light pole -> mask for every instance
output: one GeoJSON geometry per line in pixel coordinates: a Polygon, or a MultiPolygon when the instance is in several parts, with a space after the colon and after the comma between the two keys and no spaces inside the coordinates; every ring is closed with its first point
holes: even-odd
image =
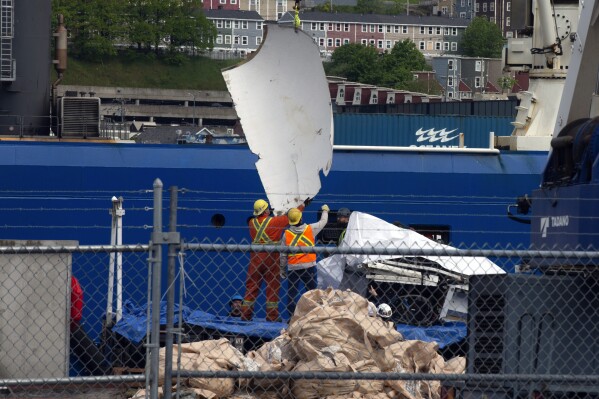
{"type": "Polygon", "coordinates": [[[192,118],[192,125],[195,126],[195,106],[196,94],[194,93],[188,93],[188,95],[191,95],[193,99],[193,103],[192,118]]]}

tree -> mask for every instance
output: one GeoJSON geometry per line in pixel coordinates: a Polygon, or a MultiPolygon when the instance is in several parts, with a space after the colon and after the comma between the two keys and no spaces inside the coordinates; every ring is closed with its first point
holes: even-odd
{"type": "Polygon", "coordinates": [[[377,80],[380,79],[380,65],[378,61],[379,57],[379,53],[375,48],[358,44],[351,43],[339,47],[333,54],[331,62],[327,67],[327,73],[331,75],[346,77],[348,80],[372,84],[378,84],[377,80]]]}
{"type": "Polygon", "coordinates": [[[512,76],[506,75],[502,75],[497,81],[497,83],[502,90],[502,94],[506,91],[504,90],[509,90],[513,88],[513,86],[518,82],[512,76]]]}
{"type": "Polygon", "coordinates": [[[461,44],[465,55],[476,57],[484,57],[497,58],[501,57],[504,41],[500,28],[495,24],[490,22],[484,17],[475,17],[472,21],[463,34],[461,44]]]}

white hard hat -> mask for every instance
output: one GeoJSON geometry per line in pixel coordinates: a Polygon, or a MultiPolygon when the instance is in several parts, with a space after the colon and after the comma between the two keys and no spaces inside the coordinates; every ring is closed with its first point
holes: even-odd
{"type": "Polygon", "coordinates": [[[379,305],[377,311],[378,316],[382,317],[383,318],[387,318],[391,317],[392,313],[392,309],[391,308],[388,304],[384,303],[383,303],[379,305]]]}

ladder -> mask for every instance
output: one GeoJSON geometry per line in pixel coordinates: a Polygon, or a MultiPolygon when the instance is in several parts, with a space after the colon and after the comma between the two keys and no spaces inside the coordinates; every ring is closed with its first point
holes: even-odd
{"type": "Polygon", "coordinates": [[[13,0],[0,0],[0,81],[14,81],[16,76],[16,63],[13,57],[14,20],[14,7],[13,0]]]}

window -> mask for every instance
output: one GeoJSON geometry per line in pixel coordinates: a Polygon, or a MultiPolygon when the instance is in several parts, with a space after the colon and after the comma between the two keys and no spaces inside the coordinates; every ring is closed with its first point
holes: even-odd
{"type": "Polygon", "coordinates": [[[449,34],[450,36],[450,28],[446,27],[444,29],[444,35],[448,36],[449,34]]]}
{"type": "Polygon", "coordinates": [[[482,69],[482,61],[475,61],[475,71],[480,72],[482,69]]]}
{"type": "Polygon", "coordinates": [[[367,32],[367,25],[363,25],[365,24],[361,25],[361,32],[367,32]]]}
{"type": "Polygon", "coordinates": [[[320,47],[324,47],[325,43],[325,39],[323,38],[319,38],[319,45],[320,47]]]}
{"type": "Polygon", "coordinates": [[[450,43],[449,42],[445,42],[444,41],[443,46],[444,51],[449,51],[449,47],[450,43]]]}
{"type": "Polygon", "coordinates": [[[506,2],[506,11],[511,11],[511,2],[507,1],[509,2],[506,2]]]}
{"type": "Polygon", "coordinates": [[[439,51],[440,50],[442,49],[442,43],[438,41],[436,41],[435,44],[435,50],[439,51]]]}
{"type": "Polygon", "coordinates": [[[448,7],[444,6],[442,8],[442,14],[445,15],[448,13],[448,7]]]}
{"type": "Polygon", "coordinates": [[[513,32],[511,31],[507,31],[506,34],[506,38],[513,38],[513,32]]]}
{"type": "Polygon", "coordinates": [[[452,42],[451,45],[451,51],[457,51],[457,42],[452,42]]]}
{"type": "Polygon", "coordinates": [[[387,25],[386,28],[386,32],[388,33],[392,33],[392,28],[394,28],[390,25],[387,25]]]}
{"type": "Polygon", "coordinates": [[[262,37],[256,37],[256,45],[260,45],[262,42],[262,37]]]}
{"type": "Polygon", "coordinates": [[[390,44],[392,43],[391,40],[386,40],[386,47],[387,49],[391,49],[392,45],[390,44]]]}
{"type": "Polygon", "coordinates": [[[427,29],[423,26],[421,26],[420,29],[420,34],[425,34],[426,30],[424,29],[427,29]]]}
{"type": "Polygon", "coordinates": [[[230,20],[226,20],[224,24],[224,26],[226,29],[230,29],[231,27],[231,22],[230,20]]]}
{"type": "Polygon", "coordinates": [[[385,28],[385,26],[383,25],[378,25],[378,31],[379,33],[383,33],[385,28]]]}
{"type": "Polygon", "coordinates": [[[480,88],[481,86],[481,77],[475,77],[475,82],[474,84],[475,88],[480,88]]]}
{"type": "Polygon", "coordinates": [[[376,93],[375,93],[373,94],[372,95],[372,103],[374,104],[378,104],[378,97],[376,93]]]}
{"type": "Polygon", "coordinates": [[[231,4],[237,4],[237,0],[231,0],[230,3],[231,4]]]}
{"type": "Polygon", "coordinates": [[[236,29],[240,29],[240,21],[233,21],[233,28],[236,29]]]}
{"type": "Polygon", "coordinates": [[[453,27],[452,30],[452,34],[453,36],[457,36],[458,35],[458,31],[457,27],[453,27]]]}
{"type": "Polygon", "coordinates": [[[319,29],[320,31],[324,31],[326,30],[325,27],[325,23],[320,23],[319,25],[319,29]]]}
{"type": "Polygon", "coordinates": [[[418,75],[416,74],[413,75],[413,80],[417,81],[418,79],[418,75]]]}
{"type": "Polygon", "coordinates": [[[342,29],[342,25],[339,23],[337,23],[335,27],[336,29],[336,31],[341,31],[342,29]]]}
{"type": "Polygon", "coordinates": [[[402,28],[398,25],[394,25],[393,28],[393,32],[396,33],[400,33],[400,28],[402,28]]]}
{"type": "Polygon", "coordinates": [[[223,42],[223,35],[219,35],[221,34],[217,35],[216,40],[216,44],[222,44],[223,42]]]}
{"type": "Polygon", "coordinates": [[[349,44],[350,42],[351,41],[347,38],[344,38],[343,41],[344,46],[345,44],[349,44]]]}
{"type": "Polygon", "coordinates": [[[378,40],[377,45],[377,47],[382,49],[383,47],[383,40],[378,40]]]}
{"type": "Polygon", "coordinates": [[[428,30],[428,34],[431,35],[434,33],[434,29],[433,27],[429,27],[428,30]]]}
{"type": "Polygon", "coordinates": [[[354,95],[354,99],[356,102],[360,102],[361,98],[361,92],[360,90],[356,90],[354,95]]]}
{"type": "Polygon", "coordinates": [[[487,3],[485,2],[484,1],[482,11],[485,12],[487,12],[487,3]]]}
{"type": "Polygon", "coordinates": [[[466,18],[466,12],[460,12],[460,18],[466,18]]]}
{"type": "Polygon", "coordinates": [[[241,27],[242,29],[246,29],[247,31],[248,27],[248,21],[242,21],[242,25],[241,27]]]}
{"type": "Polygon", "coordinates": [[[318,28],[318,26],[316,22],[312,22],[310,26],[311,28],[311,30],[316,31],[318,28]]]}
{"type": "Polygon", "coordinates": [[[370,24],[372,25],[369,25],[369,31],[371,32],[375,32],[376,29],[374,24],[370,24]]]}
{"type": "Polygon", "coordinates": [[[455,60],[448,60],[448,70],[454,70],[455,64],[455,60]]]}
{"type": "Polygon", "coordinates": [[[361,39],[361,44],[365,46],[369,45],[368,44],[368,43],[367,39],[361,39]]]}
{"type": "Polygon", "coordinates": [[[327,41],[327,47],[333,47],[333,38],[328,38],[327,41]]]}
{"type": "Polygon", "coordinates": [[[328,29],[329,31],[333,31],[334,29],[334,24],[332,23],[328,23],[328,29]]]}
{"type": "Polygon", "coordinates": [[[242,36],[242,40],[241,44],[244,45],[248,45],[248,36],[242,36]]]}
{"type": "Polygon", "coordinates": [[[489,5],[489,11],[493,12],[495,9],[495,4],[494,2],[490,2],[489,5]]]}
{"type": "Polygon", "coordinates": [[[256,22],[256,29],[258,30],[262,30],[262,22],[256,22]]]}
{"type": "Polygon", "coordinates": [[[448,99],[449,98],[453,98],[454,97],[454,93],[451,91],[450,90],[447,94],[448,99]]]}
{"type": "Polygon", "coordinates": [[[219,28],[223,28],[223,21],[221,20],[217,20],[216,23],[216,27],[219,28]]]}
{"type": "Polygon", "coordinates": [[[404,34],[408,34],[408,26],[402,26],[402,33],[404,34]]]}
{"type": "Polygon", "coordinates": [[[425,50],[425,41],[420,41],[419,44],[419,49],[421,50],[425,50]]]}
{"type": "Polygon", "coordinates": [[[344,30],[345,32],[349,32],[350,30],[350,25],[346,23],[344,25],[344,30]]]}
{"type": "Polygon", "coordinates": [[[454,81],[453,76],[448,76],[447,79],[447,86],[449,87],[453,87],[454,85],[454,81]]]}
{"type": "Polygon", "coordinates": [[[229,44],[230,46],[231,42],[231,35],[225,35],[225,44],[229,44]]]}
{"type": "Polygon", "coordinates": [[[477,12],[478,14],[479,10],[479,3],[477,3],[479,2],[475,3],[475,12],[477,12]]]}
{"type": "Polygon", "coordinates": [[[340,47],[341,45],[341,40],[340,38],[336,38],[335,41],[335,47],[340,47]]]}
{"type": "Polygon", "coordinates": [[[511,19],[510,17],[506,17],[506,26],[510,26],[511,24],[511,19]]]}
{"type": "Polygon", "coordinates": [[[460,2],[461,6],[461,7],[465,7],[465,0],[461,0],[461,4],[460,2]]]}
{"type": "Polygon", "coordinates": [[[219,0],[219,4],[226,4],[226,0],[219,0]]]}
{"type": "Polygon", "coordinates": [[[375,41],[374,39],[370,39],[369,41],[369,45],[373,47],[375,47],[375,41]]]}
{"type": "Polygon", "coordinates": [[[394,94],[390,93],[387,96],[387,104],[394,104],[395,96],[394,94]]]}
{"type": "Polygon", "coordinates": [[[489,18],[489,20],[491,23],[495,23],[495,17],[493,16],[489,18]]]}
{"type": "Polygon", "coordinates": [[[442,28],[440,27],[436,27],[436,35],[441,35],[442,33],[442,28]]]}
{"type": "Polygon", "coordinates": [[[234,37],[234,43],[235,45],[239,45],[240,43],[240,36],[236,35],[234,37]]]}

